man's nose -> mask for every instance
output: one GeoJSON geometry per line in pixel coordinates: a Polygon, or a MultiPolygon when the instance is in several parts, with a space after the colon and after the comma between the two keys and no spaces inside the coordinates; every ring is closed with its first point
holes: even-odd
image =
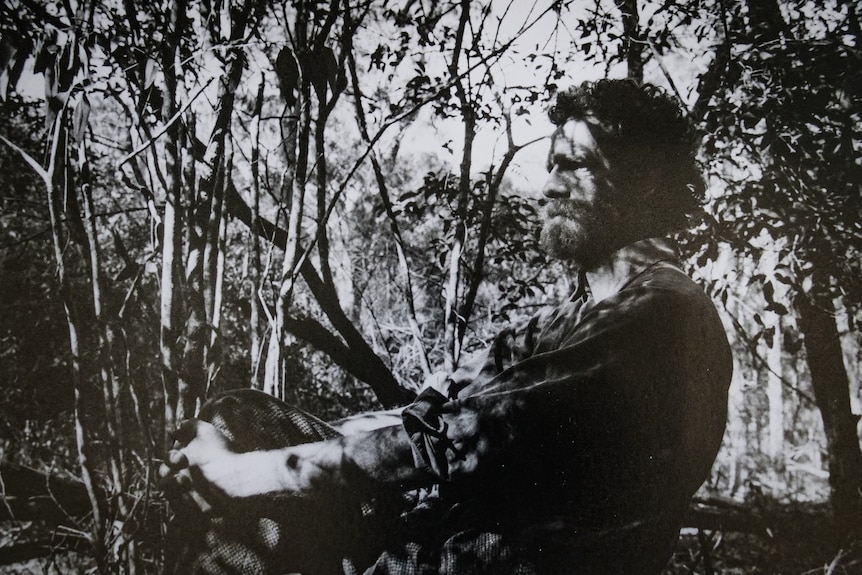
{"type": "Polygon", "coordinates": [[[553,199],[568,198],[570,195],[570,191],[568,186],[560,176],[557,168],[554,168],[549,175],[545,184],[542,190],[543,195],[548,198],[553,199]]]}

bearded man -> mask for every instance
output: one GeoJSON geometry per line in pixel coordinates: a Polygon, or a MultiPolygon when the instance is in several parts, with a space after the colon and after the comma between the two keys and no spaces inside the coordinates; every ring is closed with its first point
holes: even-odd
{"type": "Polygon", "coordinates": [[[712,302],[681,269],[670,234],[683,227],[698,208],[705,187],[695,161],[696,133],[673,100],[656,87],[607,80],[582,85],[559,94],[549,116],[556,125],[548,161],[547,211],[541,239],[548,252],[579,267],[577,291],[565,302],[499,334],[489,348],[445,378],[431,382],[412,404],[393,412],[358,416],[333,427],[263,394],[247,391],[212,399],[197,420],[184,424],[162,473],[210,511],[198,550],[184,555],[185,571],[246,573],[255,572],[436,573],[659,574],[671,555],[690,498],[707,477],[723,436],[732,361],[725,333],[712,302]],[[401,494],[416,489],[420,495],[406,503],[401,494]]]}

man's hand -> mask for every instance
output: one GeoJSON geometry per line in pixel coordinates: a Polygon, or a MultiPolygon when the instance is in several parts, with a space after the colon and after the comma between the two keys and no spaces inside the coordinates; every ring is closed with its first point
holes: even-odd
{"type": "Polygon", "coordinates": [[[165,490],[170,495],[189,496],[204,512],[228,499],[258,495],[255,476],[264,475],[269,471],[274,474],[276,470],[273,465],[266,466],[266,460],[261,461],[263,453],[251,454],[236,453],[230,448],[227,438],[211,424],[200,420],[189,420],[182,423],[175,434],[176,443],[159,470],[165,490]],[[257,459],[257,461],[245,461],[248,459],[257,459]]]}
{"type": "Polygon", "coordinates": [[[304,495],[334,487],[340,480],[341,447],[339,442],[324,442],[305,444],[278,450],[237,453],[232,450],[226,437],[211,424],[198,420],[189,420],[182,423],[175,434],[176,442],[159,471],[166,493],[170,495],[189,496],[204,512],[228,500],[274,493],[296,495],[304,495]]]}

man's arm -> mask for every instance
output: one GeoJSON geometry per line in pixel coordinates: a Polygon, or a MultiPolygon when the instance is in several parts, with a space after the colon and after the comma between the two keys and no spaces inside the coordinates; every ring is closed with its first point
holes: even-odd
{"type": "Polygon", "coordinates": [[[305,444],[276,450],[239,453],[232,451],[223,435],[209,423],[192,420],[184,423],[177,434],[178,444],[160,471],[163,477],[169,478],[212,503],[213,497],[241,498],[274,493],[302,495],[311,495],[330,489],[373,490],[378,487],[402,489],[414,488],[430,481],[432,476],[415,466],[409,438],[400,424],[325,441],[305,444]]]}
{"type": "Polygon", "coordinates": [[[702,443],[710,459],[715,438],[720,441],[724,426],[724,413],[711,414],[707,407],[725,405],[730,362],[723,330],[719,321],[704,321],[712,304],[699,290],[696,298],[682,288],[672,290],[650,285],[629,289],[597,305],[556,347],[509,365],[478,394],[450,402],[444,395],[420,397],[405,415],[406,430],[401,423],[336,439],[271,451],[238,454],[230,451],[218,432],[199,422],[191,424],[169,464],[194,489],[206,490],[208,485],[233,498],[269,493],[311,494],[328,489],[408,488],[435,481],[459,481],[492,475],[516,464],[530,470],[538,479],[549,475],[541,470],[559,467],[568,473],[575,456],[590,452],[629,460],[632,444],[646,460],[657,450],[691,437],[693,444],[680,447],[680,454],[695,454],[702,443]],[[677,414],[675,418],[655,418],[656,413],[677,414]],[[680,405],[688,406],[681,422],[680,405]]]}

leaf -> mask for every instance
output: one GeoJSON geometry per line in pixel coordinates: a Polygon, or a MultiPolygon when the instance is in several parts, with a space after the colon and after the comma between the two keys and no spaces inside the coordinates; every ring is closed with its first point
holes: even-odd
{"type": "Polygon", "coordinates": [[[118,255],[126,266],[128,267],[130,263],[133,263],[121,237],[115,228],[111,229],[115,249],[118,255]]]}
{"type": "Polygon", "coordinates": [[[61,53],[61,57],[55,61],[55,65],[57,73],[58,85],[59,93],[68,92],[71,88],[79,67],[77,45],[73,40],[71,40],[64,45],[61,53]]]}
{"type": "Polygon", "coordinates": [[[91,108],[91,106],[86,96],[83,96],[78,104],[75,108],[73,119],[72,136],[75,142],[80,143],[84,138],[88,125],[88,120],[91,108]]]}
{"type": "Polygon", "coordinates": [[[142,88],[147,89],[151,87],[155,81],[155,73],[157,68],[157,64],[156,60],[151,57],[147,57],[144,64],[143,73],[143,83],[142,88]]]}
{"type": "Polygon", "coordinates": [[[782,274],[780,274],[776,273],[775,276],[776,280],[784,284],[789,286],[793,286],[794,282],[789,278],[782,274]]]}
{"type": "Polygon", "coordinates": [[[776,302],[771,302],[765,309],[772,312],[782,316],[788,314],[789,312],[786,306],[780,303],[776,302]]]}
{"type": "Polygon", "coordinates": [[[763,285],[763,291],[766,301],[771,304],[774,303],[774,288],[771,282],[765,282],[763,285]]]}
{"type": "Polygon", "coordinates": [[[302,70],[309,80],[319,99],[324,99],[327,85],[334,86],[338,69],[333,50],[329,47],[325,47],[320,51],[311,53],[301,60],[302,70]]]}
{"type": "Polygon", "coordinates": [[[60,94],[58,76],[54,65],[50,65],[45,71],[45,94],[47,107],[46,112],[46,128],[50,128],[53,123],[58,111],[62,109],[64,101],[60,94]]]}
{"type": "Polygon", "coordinates": [[[30,167],[32,169],[36,172],[43,181],[46,186],[50,187],[52,184],[51,174],[49,173],[33,157],[21,148],[0,134],[0,140],[17,152],[30,167]]]}
{"type": "Polygon", "coordinates": [[[56,42],[56,32],[52,29],[48,29],[45,33],[36,49],[36,56],[34,64],[34,74],[44,73],[52,66],[57,54],[60,49],[56,42]]]}
{"type": "Polygon", "coordinates": [[[772,349],[774,343],[775,329],[774,326],[767,329],[763,332],[763,336],[767,346],[772,349]]]}
{"type": "Polygon", "coordinates": [[[282,95],[288,105],[292,106],[296,101],[295,93],[299,86],[300,75],[299,66],[293,52],[289,47],[282,48],[277,57],[275,70],[278,77],[282,95]]]}
{"type": "Polygon", "coordinates": [[[121,282],[136,276],[141,267],[138,263],[134,262],[130,262],[115,276],[114,281],[117,282],[121,282]]]}
{"type": "Polygon", "coordinates": [[[5,71],[12,61],[18,51],[18,43],[13,41],[8,37],[4,37],[0,46],[0,69],[5,71]]]}

